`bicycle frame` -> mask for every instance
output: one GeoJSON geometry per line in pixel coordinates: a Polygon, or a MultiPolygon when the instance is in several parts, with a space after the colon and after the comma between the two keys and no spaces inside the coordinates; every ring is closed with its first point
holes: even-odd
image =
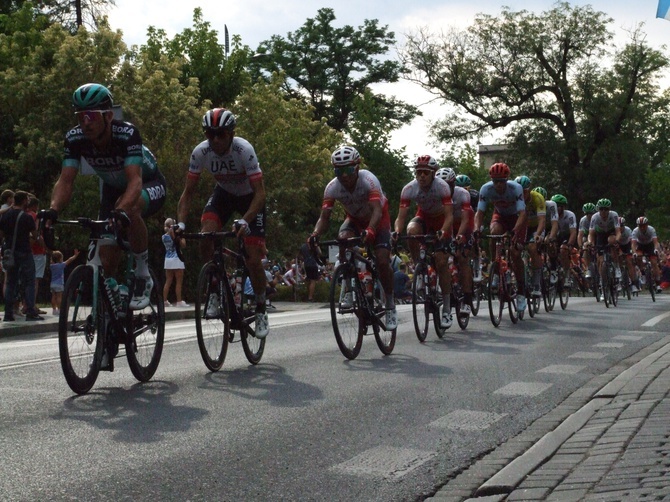
{"type": "Polygon", "coordinates": [[[516,308],[516,293],[515,286],[512,280],[513,274],[510,252],[511,236],[508,234],[500,235],[487,235],[486,237],[495,241],[494,256],[492,260],[491,269],[489,280],[488,293],[489,311],[492,324],[497,328],[500,324],[505,303],[507,303],[511,321],[516,324],[519,318],[516,308]],[[496,275],[498,278],[498,284],[494,286],[494,279],[496,275]],[[499,302],[497,306],[495,304],[496,300],[499,302]]]}

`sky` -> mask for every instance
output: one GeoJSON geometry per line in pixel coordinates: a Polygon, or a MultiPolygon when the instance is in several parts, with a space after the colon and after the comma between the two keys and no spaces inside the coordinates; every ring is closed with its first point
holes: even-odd
{"type": "MultiPolygon", "coordinates": [[[[222,44],[225,24],[231,36],[239,35],[243,44],[255,49],[263,41],[275,35],[283,36],[300,28],[308,18],[313,18],[321,7],[333,8],[336,18],[334,26],[361,26],[365,19],[375,19],[395,33],[398,44],[402,45],[405,34],[425,27],[435,34],[452,27],[463,28],[471,25],[477,13],[498,15],[504,5],[514,11],[526,10],[540,14],[555,6],[552,0],[462,1],[419,0],[411,3],[406,0],[340,0],[336,1],[290,0],[271,2],[264,0],[228,0],[224,1],[182,0],[116,0],[116,6],[111,8],[108,14],[111,27],[122,31],[126,45],[145,44],[147,29],[150,25],[165,30],[169,38],[193,25],[193,10],[198,7],[202,9],[203,17],[220,35],[222,44]]],[[[441,149],[433,144],[429,134],[430,122],[439,119],[445,112],[431,94],[412,83],[402,82],[377,86],[374,91],[390,95],[419,107],[424,115],[394,133],[391,144],[393,148],[405,147],[410,157],[425,154],[440,156],[441,149]]],[[[611,27],[615,34],[615,42],[622,44],[627,40],[627,32],[642,22],[650,45],[658,49],[670,40],[670,21],[655,18],[659,0],[580,0],[569,2],[573,5],[591,5],[595,10],[604,12],[614,20],[611,27]]]]}

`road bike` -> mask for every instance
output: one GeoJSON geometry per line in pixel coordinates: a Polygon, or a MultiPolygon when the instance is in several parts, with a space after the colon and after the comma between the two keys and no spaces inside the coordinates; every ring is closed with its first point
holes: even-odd
{"type": "Polygon", "coordinates": [[[323,264],[318,246],[338,246],[340,253],[340,263],[334,270],[330,287],[329,302],[333,329],[337,344],[343,355],[348,359],[353,360],[359,355],[362,345],[363,337],[368,334],[368,328],[371,328],[380,351],[385,355],[391,354],[395,345],[397,329],[387,330],[385,325],[386,303],[384,290],[379,279],[375,255],[371,245],[365,245],[367,257],[363,255],[359,247],[364,244],[361,236],[342,239],[338,239],[312,244],[312,252],[319,263],[323,264]],[[363,267],[370,278],[364,282],[364,273],[359,271],[363,267]]]}
{"type": "Polygon", "coordinates": [[[64,287],[58,324],[59,350],[62,369],[68,385],[76,394],[85,394],[92,388],[101,370],[114,371],[114,358],[119,356],[119,347],[125,347],[125,353],[130,369],[137,380],[146,382],[155,374],[161,358],[164,340],[165,318],[161,284],[154,273],[150,271],[153,282],[149,305],[141,310],[131,310],[129,303],[129,292],[134,290],[135,280],[132,257],[128,243],[122,237],[119,229],[121,222],[130,223],[114,211],[110,220],[95,221],[88,218],[79,218],[75,221],[57,220],[54,224],[77,226],[88,229],[90,233],[86,264],[77,266],[70,275],[64,287]],[[106,278],[100,255],[100,247],[115,243],[127,254],[124,280],[119,286],[113,278],[106,278]]]}
{"type": "MultiPolygon", "coordinates": [[[[250,363],[255,365],[260,362],[264,351],[266,339],[256,337],[255,329],[256,317],[255,297],[244,295],[244,288],[249,274],[245,261],[246,253],[243,240],[235,231],[221,232],[186,233],[178,234],[188,240],[211,240],[214,245],[213,259],[203,265],[198,276],[195,304],[195,322],[198,345],[203,362],[210,371],[215,372],[222,368],[227,352],[229,343],[241,342],[245,356],[250,363]],[[225,239],[237,239],[237,251],[224,247],[225,239]],[[230,258],[233,272],[229,275],[225,258],[230,258]],[[240,333],[236,339],[235,332],[240,333]]],[[[183,260],[181,248],[177,245],[177,253],[183,260]]]]}
{"type": "MultiPolygon", "coordinates": [[[[525,291],[525,295],[527,302],[527,307],[530,317],[532,318],[539,312],[540,304],[542,300],[541,296],[537,296],[533,295],[533,269],[531,263],[530,255],[525,246],[521,256],[524,263],[525,291]]],[[[524,319],[524,312],[519,312],[518,315],[520,319],[524,319]]]]}
{"type": "Polygon", "coordinates": [[[557,289],[556,284],[558,281],[558,275],[557,270],[552,270],[551,265],[551,259],[545,248],[543,254],[543,263],[541,275],[541,288],[543,301],[545,312],[551,312],[554,308],[557,295],[557,289]]]}
{"type": "Polygon", "coordinates": [[[510,250],[511,240],[511,236],[507,233],[500,235],[487,235],[486,237],[494,240],[495,244],[494,256],[491,265],[488,286],[488,303],[491,322],[495,327],[499,327],[502,317],[502,313],[507,303],[510,318],[512,322],[516,324],[519,318],[516,306],[517,283],[511,267],[511,254],[510,250]]]}
{"type": "Polygon", "coordinates": [[[636,260],[638,260],[640,271],[644,278],[645,287],[647,288],[654,303],[656,300],[656,283],[654,279],[651,261],[648,255],[644,254],[642,255],[636,255],[636,260]]]}
{"type": "Polygon", "coordinates": [[[611,256],[610,249],[610,245],[605,245],[603,252],[603,263],[601,277],[603,297],[605,305],[608,309],[611,306],[617,306],[619,294],[619,280],[616,276],[616,271],[614,261],[611,256]]]}

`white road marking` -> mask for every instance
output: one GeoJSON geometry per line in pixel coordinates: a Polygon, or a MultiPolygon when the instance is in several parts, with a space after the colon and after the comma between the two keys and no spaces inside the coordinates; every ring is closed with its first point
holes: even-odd
{"type": "Polygon", "coordinates": [[[493,424],[506,416],[508,414],[500,414],[489,412],[466,410],[456,410],[434,421],[428,425],[453,430],[480,431],[488,428],[493,424]]]}
{"type": "Polygon", "coordinates": [[[553,384],[549,383],[535,382],[513,382],[495,391],[494,394],[498,394],[510,396],[537,396],[552,386],[553,384]]]}
{"type": "Polygon", "coordinates": [[[537,371],[539,373],[562,374],[576,374],[586,368],[585,366],[571,365],[551,365],[537,371]]]}
{"type": "Polygon", "coordinates": [[[397,480],[426,462],[435,456],[436,452],[415,449],[384,446],[380,446],[365,451],[349,460],[332,466],[330,470],[345,474],[379,477],[386,479],[397,480]]]}

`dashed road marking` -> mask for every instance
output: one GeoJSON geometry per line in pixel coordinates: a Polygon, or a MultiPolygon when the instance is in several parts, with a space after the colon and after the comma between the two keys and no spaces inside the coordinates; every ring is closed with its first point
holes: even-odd
{"type": "Polygon", "coordinates": [[[613,340],[633,341],[637,341],[643,339],[643,337],[642,336],[630,335],[618,335],[613,338],[613,340]]]}
{"type": "Polygon", "coordinates": [[[466,410],[456,410],[430,423],[431,426],[453,430],[480,431],[486,429],[496,422],[505,417],[508,414],[500,414],[489,412],[466,410]]]}
{"type": "Polygon", "coordinates": [[[569,358],[582,359],[600,359],[605,358],[606,354],[598,352],[577,352],[567,357],[569,358]]]}
{"type": "Polygon", "coordinates": [[[349,460],[333,466],[329,470],[345,474],[378,477],[388,479],[397,480],[434,457],[438,453],[416,449],[380,446],[365,451],[349,460]]]}
{"type": "Polygon", "coordinates": [[[585,366],[573,365],[551,365],[537,371],[539,373],[564,374],[576,374],[585,369],[585,366]]]}
{"type": "Polygon", "coordinates": [[[621,348],[625,346],[626,345],[622,343],[618,343],[606,342],[608,343],[603,343],[595,344],[594,347],[601,348],[621,348]]]}
{"type": "Polygon", "coordinates": [[[553,384],[549,383],[535,382],[513,382],[495,391],[494,394],[500,394],[510,396],[537,396],[552,386],[553,384]]]}

